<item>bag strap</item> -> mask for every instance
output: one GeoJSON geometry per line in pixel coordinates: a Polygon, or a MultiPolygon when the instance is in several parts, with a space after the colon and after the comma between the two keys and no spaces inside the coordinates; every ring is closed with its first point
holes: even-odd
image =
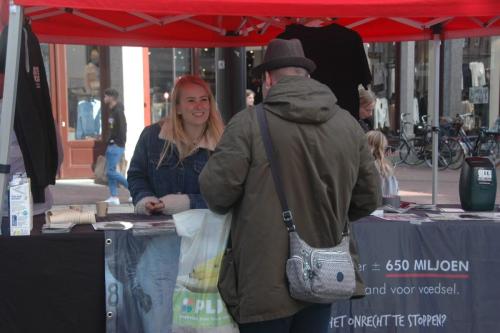
{"type": "Polygon", "coordinates": [[[281,179],[280,174],[278,170],[278,161],[274,158],[272,141],[270,136],[267,118],[264,112],[262,103],[260,103],[255,108],[263,141],[265,148],[266,153],[270,166],[272,175],[274,182],[275,188],[279,198],[281,204],[282,210],[282,215],[283,221],[287,228],[288,232],[293,232],[296,228],[293,222],[293,218],[292,213],[288,206],[281,179]]]}
{"type": "MultiPolygon", "coordinates": [[[[287,228],[288,232],[292,232],[296,230],[296,228],[293,222],[293,216],[291,210],[289,209],[278,167],[279,167],[279,163],[275,158],[273,151],[273,147],[266,115],[261,102],[255,108],[256,113],[266,153],[270,166],[275,188],[281,204],[283,221],[287,228]]],[[[348,235],[348,223],[347,220],[343,230],[343,236],[348,235]]]]}

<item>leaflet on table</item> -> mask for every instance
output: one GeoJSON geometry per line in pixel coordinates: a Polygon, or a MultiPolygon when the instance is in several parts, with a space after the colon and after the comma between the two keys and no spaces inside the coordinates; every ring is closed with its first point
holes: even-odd
{"type": "Polygon", "coordinates": [[[133,222],[132,232],[134,236],[139,236],[156,235],[168,233],[176,233],[176,229],[173,220],[166,221],[153,221],[137,222],[133,222]]]}
{"type": "Polygon", "coordinates": [[[100,222],[92,224],[94,230],[126,230],[131,229],[133,225],[131,222],[119,221],[114,221],[112,222],[100,222]]]}
{"type": "Polygon", "coordinates": [[[427,213],[426,215],[433,220],[447,221],[466,220],[489,220],[500,221],[500,212],[465,212],[463,213],[427,213]]]}
{"type": "Polygon", "coordinates": [[[441,207],[440,210],[441,212],[448,213],[463,213],[464,211],[463,209],[459,208],[451,208],[441,207]]]}
{"type": "Polygon", "coordinates": [[[394,207],[391,205],[385,205],[380,207],[379,206],[378,210],[383,210],[384,212],[391,213],[397,213],[402,214],[408,212],[411,208],[412,207],[402,208],[398,208],[394,207]]]}
{"type": "Polygon", "coordinates": [[[411,209],[420,210],[437,210],[437,205],[433,204],[418,204],[416,205],[411,205],[411,209]]]}
{"type": "Polygon", "coordinates": [[[150,221],[132,222],[122,221],[100,222],[96,223],[92,225],[95,230],[123,230],[134,229],[135,232],[139,232],[143,233],[150,232],[175,232],[175,226],[172,219],[167,221],[150,221]]]}
{"type": "Polygon", "coordinates": [[[431,222],[431,221],[428,217],[424,216],[420,216],[415,214],[400,214],[384,213],[384,215],[380,217],[385,220],[394,221],[415,222],[415,221],[422,222],[431,222]]]}
{"type": "Polygon", "coordinates": [[[44,224],[42,227],[42,233],[69,233],[71,230],[74,225],[75,227],[75,223],[71,222],[64,222],[66,223],[44,224]]]}

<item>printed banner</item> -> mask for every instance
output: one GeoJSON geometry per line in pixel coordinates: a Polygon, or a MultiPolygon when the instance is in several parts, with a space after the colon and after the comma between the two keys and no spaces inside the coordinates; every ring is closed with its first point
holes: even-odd
{"type": "Polygon", "coordinates": [[[134,228],[126,231],[105,230],[105,258],[107,333],[237,333],[238,329],[229,314],[217,290],[217,285],[220,263],[226,246],[230,223],[230,215],[217,215],[206,209],[197,209],[174,215],[175,228],[164,229],[159,226],[144,227],[144,222],[134,222],[134,228]]]}
{"type": "Polygon", "coordinates": [[[107,314],[106,333],[170,333],[172,329],[173,305],[172,301],[178,270],[180,247],[180,237],[173,232],[165,233],[158,233],[154,235],[135,232],[134,230],[126,231],[105,231],[105,268],[106,290],[106,308],[107,314]]]}
{"type": "MultiPolygon", "coordinates": [[[[329,321],[330,333],[438,332],[443,333],[500,332],[500,288],[498,282],[500,275],[500,223],[477,221],[410,222],[384,221],[372,217],[352,224],[360,255],[360,270],[366,285],[366,298],[337,302],[332,307],[332,315],[329,321]]],[[[187,268],[180,269],[181,238],[173,233],[156,235],[134,234],[134,230],[122,231],[106,231],[105,263],[106,291],[107,333],[142,332],[146,333],[191,332],[233,332],[235,328],[219,296],[212,287],[210,272],[204,269],[213,259],[208,260],[205,265],[195,262],[187,268]],[[188,276],[184,288],[175,288],[180,276],[188,276]],[[206,280],[207,292],[200,293],[199,285],[206,280]],[[198,327],[193,329],[193,320],[198,327]]],[[[218,247],[206,252],[206,248],[201,249],[185,246],[186,259],[194,257],[193,253],[213,253],[217,259],[218,247]]],[[[225,244],[223,236],[219,243],[225,244]]]]}
{"type": "Polygon", "coordinates": [[[366,298],[334,303],[330,323],[330,332],[368,332],[448,332],[452,333],[489,332],[500,332],[500,318],[497,313],[500,308],[500,289],[497,284],[500,274],[500,243],[497,237],[500,227],[497,223],[473,221],[423,222],[419,224],[404,222],[386,222],[376,221],[373,218],[353,223],[353,231],[358,244],[361,262],[359,268],[366,284],[366,298]]]}

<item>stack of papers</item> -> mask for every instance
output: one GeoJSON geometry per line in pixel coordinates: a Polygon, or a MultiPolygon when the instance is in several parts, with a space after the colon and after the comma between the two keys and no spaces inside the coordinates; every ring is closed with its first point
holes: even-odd
{"type": "Polygon", "coordinates": [[[42,227],[42,233],[46,234],[47,233],[68,233],[72,230],[70,229],[76,224],[72,222],[57,222],[59,223],[44,224],[42,227]]]}
{"type": "Polygon", "coordinates": [[[95,230],[124,230],[133,229],[135,233],[147,234],[151,234],[161,232],[175,232],[175,225],[173,220],[161,221],[156,221],[152,221],[130,222],[125,221],[121,221],[99,222],[92,225],[95,230]]]}
{"type": "Polygon", "coordinates": [[[487,220],[500,221],[500,212],[468,212],[450,213],[444,212],[446,213],[427,213],[426,215],[433,220],[445,221],[474,220],[487,220]]]}
{"type": "Polygon", "coordinates": [[[402,214],[384,213],[384,217],[380,217],[385,220],[393,221],[397,221],[412,222],[412,223],[417,222],[431,222],[431,221],[428,217],[424,216],[420,216],[415,214],[402,214]]]}

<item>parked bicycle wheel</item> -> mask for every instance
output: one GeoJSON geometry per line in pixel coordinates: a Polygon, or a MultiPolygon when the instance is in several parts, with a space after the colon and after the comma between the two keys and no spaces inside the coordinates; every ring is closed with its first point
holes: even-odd
{"type": "Polygon", "coordinates": [[[400,152],[402,148],[403,145],[405,145],[405,142],[400,142],[402,143],[396,142],[392,142],[394,143],[389,143],[385,151],[385,155],[387,159],[391,161],[393,166],[396,166],[404,162],[401,157],[401,153],[400,152]]]}
{"type": "Polygon", "coordinates": [[[451,155],[450,162],[448,166],[448,168],[455,170],[461,168],[465,158],[465,154],[463,149],[458,140],[454,139],[448,139],[447,142],[449,146],[451,151],[451,155]]]}
{"type": "Polygon", "coordinates": [[[403,162],[409,165],[421,165],[424,161],[423,155],[425,144],[424,139],[420,138],[413,138],[405,142],[404,141],[400,147],[400,157],[403,162]]]}
{"type": "MultiPolygon", "coordinates": [[[[438,170],[443,170],[447,168],[450,163],[450,160],[452,156],[452,153],[450,147],[446,142],[442,141],[439,145],[438,152],[438,170]]],[[[432,145],[430,144],[425,147],[425,153],[424,155],[426,164],[430,167],[432,167],[432,145]]]]}

